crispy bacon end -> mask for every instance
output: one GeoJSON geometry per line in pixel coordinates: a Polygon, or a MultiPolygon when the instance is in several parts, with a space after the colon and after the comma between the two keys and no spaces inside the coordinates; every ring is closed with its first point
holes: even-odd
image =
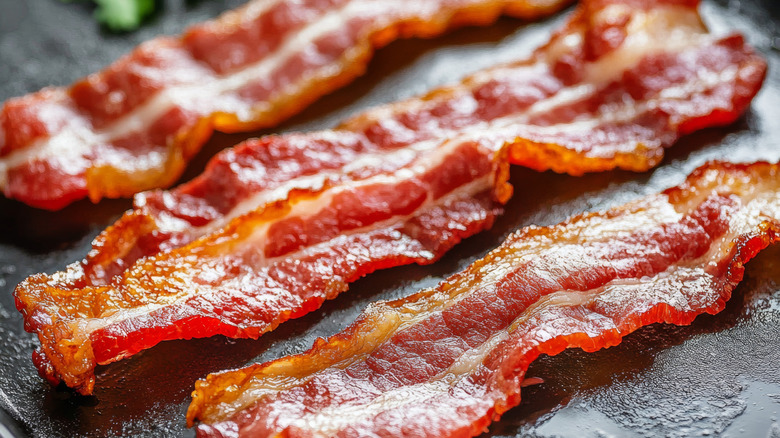
{"type": "Polygon", "coordinates": [[[620,343],[622,337],[645,325],[656,323],[689,324],[698,314],[720,312],[743,275],[743,264],[780,236],[780,166],[761,162],[751,165],[713,163],[697,169],[683,185],[602,213],[583,214],[553,227],[527,227],[510,236],[499,248],[439,285],[403,299],[372,304],[348,329],[326,340],[320,339],[305,353],[238,370],[213,374],[197,383],[188,415],[189,424],[199,420],[198,437],[333,436],[472,436],[481,433],[492,420],[519,403],[525,372],[532,361],[541,354],[554,355],[569,347],[593,351],[620,343]]]}
{"type": "Polygon", "coordinates": [[[250,141],[216,156],[202,176],[172,191],[143,193],[136,198],[136,207],[97,238],[87,259],[56,274],[31,276],[16,289],[17,308],[24,314],[27,330],[37,333],[42,344],[35,361],[43,375],[87,393],[92,391],[94,366],[128,357],[163,340],[211,336],[257,337],[288,319],[303,315],[346,289],[350,281],[377,269],[415,262],[430,263],[456,242],[489,226],[512,190],[506,183],[508,162],[574,174],[616,168],[646,170],[659,162],[665,148],[687,131],[730,122],[745,110],[764,78],[766,63],[737,36],[716,39],[705,30],[694,6],[677,2],[594,0],[584,2],[566,25],[529,59],[479,72],[455,86],[435,90],[428,95],[371,110],[348,121],[338,130],[270,137],[250,141]]]}
{"type": "Polygon", "coordinates": [[[490,24],[502,13],[529,20],[556,12],[572,0],[396,0],[367,2],[360,0],[256,0],[215,20],[194,26],[177,38],[162,37],[146,43],[101,72],[91,75],[68,88],[50,88],[6,102],[0,111],[0,188],[6,196],[39,208],[58,209],[87,195],[94,203],[104,197],[122,197],[174,183],[190,159],[215,129],[224,132],[246,131],[272,126],[296,113],[321,96],[345,84],[363,72],[374,50],[399,37],[434,37],[455,26],[490,24]]]}

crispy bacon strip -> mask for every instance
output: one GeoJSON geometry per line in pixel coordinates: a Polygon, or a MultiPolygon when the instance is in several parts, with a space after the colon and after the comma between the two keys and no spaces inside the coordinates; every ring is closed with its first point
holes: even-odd
{"type": "Polygon", "coordinates": [[[143,190],[170,185],[181,175],[183,168],[215,129],[224,132],[246,131],[272,126],[303,109],[315,99],[349,82],[363,72],[374,50],[399,37],[435,37],[451,27],[492,23],[501,13],[528,19],[547,15],[565,6],[571,0],[359,0],[256,0],[215,20],[192,27],[179,38],[162,37],[146,43],[101,72],[92,75],[67,88],[48,88],[36,93],[7,101],[0,113],[0,187],[7,196],[39,208],[57,209],[87,196],[95,202],[104,197],[126,197],[143,190]]]}
{"type": "Polygon", "coordinates": [[[201,177],[173,191],[139,195],[136,208],[99,236],[86,260],[56,274],[31,276],[16,289],[17,307],[25,315],[26,329],[38,333],[42,346],[35,359],[43,375],[88,393],[92,390],[94,366],[125,358],[162,340],[215,335],[256,337],[286,320],[316,309],[323,301],[347,289],[348,283],[376,269],[410,263],[430,263],[457,241],[487,227],[512,191],[505,182],[508,162],[578,174],[617,167],[643,171],[659,161],[664,147],[688,130],[730,122],[744,110],[761,83],[767,65],[737,35],[718,40],[705,32],[694,7],[660,2],[637,4],[595,0],[584,3],[569,23],[528,60],[480,72],[456,86],[437,90],[424,97],[379,108],[347,121],[340,130],[257,139],[218,155],[201,177]],[[621,32],[629,32],[608,51],[602,41],[621,32]],[[604,27],[604,21],[621,23],[618,29],[604,27]]]}
{"type": "Polygon", "coordinates": [[[581,215],[555,226],[526,228],[510,236],[499,248],[439,285],[403,299],[372,304],[348,329],[326,340],[320,339],[305,353],[238,370],[214,374],[198,382],[188,414],[189,423],[199,419],[198,437],[328,436],[472,436],[481,433],[492,420],[519,403],[521,387],[528,365],[542,353],[552,355],[573,347],[591,351],[620,344],[622,337],[645,325],[660,322],[689,325],[698,314],[720,312],[744,273],[743,264],[771,243],[780,240],[780,167],[766,163],[743,165],[716,162],[697,169],[683,185],[609,211],[581,215]]]}

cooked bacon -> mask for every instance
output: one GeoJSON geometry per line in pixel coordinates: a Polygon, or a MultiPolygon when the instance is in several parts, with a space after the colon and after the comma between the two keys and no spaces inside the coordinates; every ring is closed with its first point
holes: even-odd
{"type": "Polygon", "coordinates": [[[487,227],[512,192],[506,181],[508,162],[578,174],[617,167],[641,171],[659,162],[664,148],[688,130],[730,122],[744,110],[761,83],[767,65],[737,35],[718,40],[705,32],[694,7],[654,3],[642,9],[600,0],[585,3],[565,28],[528,60],[480,72],[456,86],[439,89],[426,96],[375,109],[350,120],[338,130],[262,138],[217,155],[203,175],[176,190],[138,195],[135,208],[98,237],[87,259],[57,274],[31,276],[16,289],[17,307],[25,315],[26,329],[38,333],[42,346],[35,359],[42,374],[89,394],[93,388],[93,366],[119,360],[166,339],[212,336],[256,337],[288,319],[300,316],[347,289],[348,283],[374,270],[413,262],[430,263],[457,241],[487,227]],[[592,53],[585,49],[606,37],[597,23],[619,15],[628,35],[610,50],[592,53]]]}
{"type": "Polygon", "coordinates": [[[554,355],[569,347],[592,351],[619,344],[623,336],[651,323],[690,324],[698,314],[719,312],[742,277],[745,263],[780,236],[780,166],[766,163],[747,165],[715,163],[698,168],[681,186],[605,212],[580,215],[553,227],[528,227],[511,235],[500,247],[437,286],[402,299],[372,304],[350,327],[326,340],[320,339],[305,353],[242,369],[213,374],[198,382],[188,414],[189,425],[199,419],[198,437],[328,436],[472,436],[481,433],[492,420],[519,403],[525,372],[532,361],[541,354],[554,355]]]}
{"type": "Polygon", "coordinates": [[[307,313],[347,289],[348,284],[375,270],[410,263],[430,263],[463,238],[489,227],[500,210],[500,194],[494,193],[496,182],[504,179],[498,163],[476,143],[454,143],[437,157],[423,156],[429,160],[357,182],[316,190],[297,190],[284,200],[270,203],[248,213],[223,228],[180,248],[140,259],[133,266],[107,284],[89,285],[80,264],[71,265],[66,272],[29,277],[16,291],[17,307],[24,313],[26,329],[37,332],[42,344],[34,359],[40,370],[53,382],[60,380],[84,393],[92,392],[95,366],[125,358],[165,340],[219,335],[256,338],[284,321],[307,313]]]}
{"type": "Polygon", "coordinates": [[[346,83],[363,72],[374,49],[400,37],[435,37],[451,27],[491,23],[502,13],[528,19],[547,15],[565,6],[571,0],[347,0],[256,0],[215,20],[190,28],[181,38],[162,37],[146,43],[101,72],[92,75],[67,88],[52,88],[8,101],[0,112],[0,187],[7,196],[39,208],[57,209],[87,196],[95,202],[104,197],[121,197],[172,184],[213,131],[238,132],[272,126],[303,109],[311,102],[346,83]]]}

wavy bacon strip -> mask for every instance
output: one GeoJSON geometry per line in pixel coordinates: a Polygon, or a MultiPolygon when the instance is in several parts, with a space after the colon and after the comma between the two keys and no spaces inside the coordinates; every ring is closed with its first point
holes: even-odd
{"type": "Polygon", "coordinates": [[[303,109],[317,98],[349,82],[363,72],[374,50],[399,37],[434,37],[453,27],[491,23],[502,13],[527,19],[548,15],[568,4],[570,0],[308,0],[302,1],[256,0],[215,20],[192,27],[180,37],[162,37],[146,43],[101,72],[92,75],[67,88],[50,88],[6,102],[0,113],[0,187],[7,196],[39,208],[57,209],[87,196],[95,202],[104,197],[121,197],[172,184],[213,131],[238,132],[272,126],[303,109]]]}
{"type": "Polygon", "coordinates": [[[520,391],[527,366],[542,353],[552,355],[573,347],[591,351],[619,344],[623,336],[651,323],[690,324],[698,314],[720,312],[744,273],[743,264],[771,243],[780,240],[780,167],[766,163],[747,165],[715,163],[698,168],[683,185],[606,212],[580,215],[553,227],[528,227],[510,236],[500,247],[435,287],[402,299],[372,304],[348,329],[326,340],[319,339],[308,352],[233,371],[213,374],[198,382],[188,414],[189,423],[199,419],[198,437],[279,436],[333,437],[338,436],[474,436],[520,400],[520,391]]]}
{"type": "Polygon", "coordinates": [[[87,393],[92,391],[94,366],[119,360],[164,340],[211,336],[256,337],[288,319],[300,316],[347,289],[350,282],[374,270],[413,262],[431,263],[457,241],[489,226],[512,190],[505,182],[508,162],[578,174],[617,167],[641,171],[658,163],[666,146],[693,129],[730,122],[745,110],[762,81],[767,64],[736,36],[719,39],[707,34],[694,7],[666,2],[625,2],[593,0],[584,3],[566,26],[528,60],[480,72],[456,86],[440,89],[426,96],[372,110],[347,122],[338,130],[252,140],[215,158],[202,176],[173,191],[141,194],[135,208],[97,238],[87,259],[53,275],[35,275],[16,288],[17,307],[25,316],[26,330],[37,333],[42,344],[34,359],[43,375],[87,393]],[[622,31],[626,34],[617,42],[611,40],[622,31]]]}

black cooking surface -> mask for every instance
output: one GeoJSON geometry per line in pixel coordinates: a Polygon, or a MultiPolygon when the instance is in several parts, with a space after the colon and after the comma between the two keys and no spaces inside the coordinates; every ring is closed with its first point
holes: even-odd
{"type": "MultiPolygon", "coordinates": [[[[32,273],[56,271],[86,255],[91,239],[130,206],[129,200],[113,200],[94,205],[84,200],[56,213],[34,210],[16,202],[0,199],[0,402],[0,432],[38,436],[105,436],[110,435],[193,436],[183,423],[194,381],[210,372],[268,360],[307,349],[315,338],[340,331],[371,301],[400,297],[439,281],[499,244],[513,229],[530,224],[553,224],[582,211],[608,208],[679,183],[694,167],[715,158],[743,161],[780,159],[780,12],[776,0],[706,1],[702,8],[705,19],[718,33],[739,29],[770,61],[770,75],[748,114],[731,127],[704,131],[681,139],[657,169],[646,173],[611,172],[576,178],[515,168],[511,177],[517,193],[493,229],[466,240],[433,266],[398,268],[376,273],[356,283],[351,290],[308,316],[289,322],[257,341],[221,338],[165,342],[128,360],[98,368],[95,396],[85,397],[49,385],[38,377],[29,357],[38,340],[22,330],[22,319],[13,306],[13,286],[32,273]]],[[[591,354],[572,349],[555,357],[542,357],[529,369],[528,377],[541,377],[545,383],[524,389],[522,403],[489,429],[489,436],[599,437],[664,436],[780,437],[780,246],[767,250],[748,265],[747,276],[722,314],[701,316],[689,327],[653,325],[630,336],[619,346],[591,354]]],[[[104,33],[92,19],[89,3],[66,4],[56,0],[0,0],[0,101],[53,84],[62,86],[111,62],[138,43],[159,34],[176,34],[187,25],[241,4],[241,0],[163,1],[163,9],[138,32],[120,35],[104,33]]],[[[464,29],[431,41],[400,41],[378,52],[365,77],[314,104],[310,109],[275,131],[306,130],[328,127],[362,108],[418,94],[440,84],[453,82],[472,70],[522,56],[547,39],[551,30],[563,22],[563,14],[535,25],[505,18],[492,27],[464,29]]],[[[197,175],[214,152],[248,137],[244,135],[217,135],[206,146],[182,180],[197,175]]]]}

